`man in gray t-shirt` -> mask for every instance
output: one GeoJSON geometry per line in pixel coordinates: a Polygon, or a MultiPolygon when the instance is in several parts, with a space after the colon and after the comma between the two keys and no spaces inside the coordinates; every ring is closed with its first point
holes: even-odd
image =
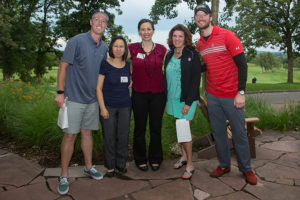
{"type": "Polygon", "coordinates": [[[68,178],[68,166],[73,153],[74,144],[77,134],[81,131],[81,146],[84,156],[85,164],[84,173],[94,179],[99,180],[103,178],[100,172],[98,172],[92,164],[92,148],[93,144],[92,137],[92,130],[99,130],[99,108],[96,95],[96,88],[99,71],[102,61],[106,59],[107,45],[101,39],[102,36],[107,26],[108,20],[108,15],[99,9],[94,11],[90,20],[90,24],[91,28],[89,32],[76,35],[68,41],[59,68],[57,78],[57,94],[55,101],[59,107],[62,107],[66,99],[67,110],[69,127],[64,129],[63,128],[64,136],[61,146],[61,175],[59,179],[58,192],[63,195],[67,193],[69,189],[68,178]]]}

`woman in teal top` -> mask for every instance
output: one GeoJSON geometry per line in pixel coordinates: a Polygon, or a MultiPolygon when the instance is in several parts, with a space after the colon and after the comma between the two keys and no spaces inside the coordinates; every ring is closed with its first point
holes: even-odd
{"type": "Polygon", "coordinates": [[[167,92],[167,97],[168,101],[167,102],[166,111],[169,115],[173,115],[176,118],[181,119],[192,120],[194,116],[197,102],[195,101],[194,100],[190,107],[188,113],[184,113],[184,114],[181,112],[183,107],[186,103],[180,101],[181,91],[181,58],[177,58],[173,55],[166,69],[167,88],[168,94],[167,92]]]}
{"type": "MultiPolygon", "coordinates": [[[[167,94],[167,101],[166,112],[178,119],[192,120],[194,116],[197,102],[200,96],[199,91],[201,71],[204,71],[204,66],[201,65],[199,54],[195,49],[195,47],[192,42],[192,35],[186,27],[180,24],[173,27],[169,33],[168,44],[171,50],[166,56],[165,62],[164,67],[165,65],[164,76],[165,90],[167,94]]],[[[194,167],[192,161],[192,141],[180,143],[182,155],[179,161],[175,162],[174,168],[178,169],[186,164],[186,169],[182,177],[184,179],[190,179],[194,171],[194,167]]]]}

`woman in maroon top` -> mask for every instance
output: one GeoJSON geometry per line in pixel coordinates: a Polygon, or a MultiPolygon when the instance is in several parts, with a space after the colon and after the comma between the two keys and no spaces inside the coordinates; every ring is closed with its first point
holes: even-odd
{"type": "Polygon", "coordinates": [[[142,41],[138,43],[133,43],[128,46],[129,48],[130,54],[132,61],[132,104],[135,124],[134,133],[134,139],[133,148],[134,158],[136,165],[141,171],[148,171],[147,161],[149,161],[151,167],[153,171],[158,170],[163,159],[161,139],[161,133],[162,119],[166,100],[164,92],[163,74],[162,69],[163,61],[167,51],[165,47],[152,41],[152,37],[154,33],[154,26],[152,21],[147,19],[142,19],[138,24],[138,31],[142,41]],[[146,145],[145,136],[148,117],[149,115],[150,138],[150,142],[148,152],[148,159],[146,153],[146,145]]]}

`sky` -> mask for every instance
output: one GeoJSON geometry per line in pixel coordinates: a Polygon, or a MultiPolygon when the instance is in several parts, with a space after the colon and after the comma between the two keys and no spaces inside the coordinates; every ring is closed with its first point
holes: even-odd
{"type": "MultiPolygon", "coordinates": [[[[148,15],[150,14],[151,8],[154,4],[155,0],[126,0],[120,3],[120,8],[124,14],[118,16],[115,11],[115,24],[123,26],[123,30],[126,35],[131,39],[131,42],[140,42],[141,40],[138,34],[137,27],[139,20],[143,18],[147,18],[150,19],[148,15]]],[[[173,19],[167,19],[163,17],[158,22],[155,26],[155,32],[153,36],[153,41],[164,45],[168,48],[167,42],[168,34],[172,27],[179,23],[184,24],[185,26],[185,21],[189,21],[193,18],[194,14],[193,10],[190,10],[185,2],[184,2],[175,7],[178,12],[178,16],[173,19]]],[[[219,16],[221,15],[226,4],[224,0],[220,0],[219,9],[219,16]]],[[[256,50],[265,51],[278,51],[278,48],[273,49],[269,48],[259,48],[256,50]]],[[[199,34],[197,33],[193,36],[193,40],[199,40],[199,34]]],[[[229,22],[230,24],[231,25],[235,22],[229,22]]],[[[207,4],[211,7],[210,3],[207,4]]],[[[112,9],[110,11],[114,12],[112,9]]]]}
{"type": "MultiPolygon", "coordinates": [[[[115,19],[114,23],[117,25],[121,25],[125,34],[130,38],[132,43],[135,42],[139,42],[142,40],[138,34],[137,26],[139,21],[144,18],[150,19],[148,15],[150,14],[151,8],[154,4],[155,0],[125,0],[125,2],[120,2],[120,8],[123,12],[120,16],[112,8],[108,11],[115,13],[115,19]]],[[[162,17],[155,26],[155,32],[152,39],[155,43],[159,43],[164,45],[168,48],[167,42],[168,34],[172,27],[180,23],[186,25],[185,21],[191,21],[194,15],[193,10],[190,10],[185,2],[184,2],[175,7],[178,12],[178,16],[173,19],[167,19],[162,17]]],[[[222,13],[223,9],[225,5],[225,0],[220,0],[219,11],[219,17],[222,13]]],[[[265,51],[278,51],[278,49],[264,48],[259,48],[256,50],[265,51]]],[[[199,32],[192,36],[194,41],[199,40],[199,32]]],[[[63,50],[65,47],[65,42],[61,40],[58,42],[61,43],[63,50]]],[[[234,23],[233,21],[229,23],[234,23]]],[[[210,2],[208,5],[210,6],[210,2]]]]}
{"type": "MultiPolygon", "coordinates": [[[[121,2],[121,9],[123,13],[122,15],[116,15],[115,20],[115,24],[123,26],[123,30],[125,33],[131,40],[131,42],[140,42],[141,40],[138,34],[137,26],[140,19],[146,18],[150,19],[148,15],[150,14],[151,8],[154,4],[155,0],[125,0],[125,2],[121,2]]],[[[170,29],[174,26],[179,23],[184,24],[184,21],[190,21],[193,16],[193,11],[189,9],[186,3],[182,3],[175,8],[178,10],[178,17],[174,19],[167,19],[162,17],[155,26],[155,32],[153,36],[153,42],[160,43],[167,46],[167,40],[170,29]]]]}

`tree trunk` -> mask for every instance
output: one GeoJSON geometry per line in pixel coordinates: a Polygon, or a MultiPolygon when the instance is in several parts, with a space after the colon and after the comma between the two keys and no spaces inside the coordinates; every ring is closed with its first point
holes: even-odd
{"type": "Polygon", "coordinates": [[[211,4],[212,16],[212,24],[214,25],[218,25],[218,18],[219,4],[219,0],[212,0],[211,4]]]}
{"type": "Polygon", "coordinates": [[[10,80],[11,76],[8,74],[4,72],[3,73],[3,81],[7,81],[10,80]]]}
{"type": "Polygon", "coordinates": [[[39,85],[41,85],[42,74],[41,76],[41,74],[37,74],[37,80],[39,85]]]}
{"type": "Polygon", "coordinates": [[[287,83],[293,83],[293,60],[292,45],[291,36],[289,36],[287,40],[288,40],[287,43],[287,50],[288,66],[288,76],[287,83]]]}

